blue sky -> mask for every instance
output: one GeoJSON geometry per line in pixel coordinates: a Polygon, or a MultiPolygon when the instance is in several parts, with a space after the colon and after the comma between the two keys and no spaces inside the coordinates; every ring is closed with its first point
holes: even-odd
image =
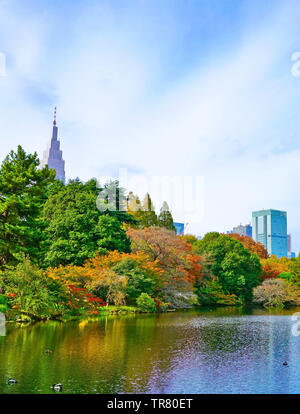
{"type": "MultiPolygon", "coordinates": [[[[127,168],[129,172],[143,176],[204,176],[204,214],[196,218],[179,209],[172,199],[167,200],[177,220],[190,223],[189,231],[200,234],[213,230],[224,231],[237,224],[250,222],[252,210],[264,208],[288,210],[288,225],[296,252],[300,249],[300,223],[298,217],[300,197],[296,186],[300,171],[300,125],[299,118],[300,78],[292,75],[292,54],[300,50],[300,3],[295,0],[105,0],[34,0],[0,0],[0,52],[6,55],[6,76],[0,78],[0,160],[20,143],[28,152],[36,151],[41,156],[50,136],[53,105],[58,107],[58,124],[68,177],[99,178],[116,175],[119,167],[127,168]]],[[[154,203],[158,209],[160,201],[154,199],[154,203]]]]}

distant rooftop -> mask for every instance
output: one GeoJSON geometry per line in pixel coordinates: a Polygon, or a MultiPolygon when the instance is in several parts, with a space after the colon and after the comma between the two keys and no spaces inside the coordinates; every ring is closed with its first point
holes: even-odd
{"type": "Polygon", "coordinates": [[[272,209],[265,209],[261,210],[252,212],[252,217],[264,215],[276,214],[280,215],[284,214],[285,215],[288,213],[285,211],[278,210],[272,209]]]}

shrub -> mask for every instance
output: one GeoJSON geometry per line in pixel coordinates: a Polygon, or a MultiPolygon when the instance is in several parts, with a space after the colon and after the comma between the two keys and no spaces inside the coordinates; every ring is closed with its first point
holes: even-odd
{"type": "Polygon", "coordinates": [[[293,275],[289,272],[284,272],[280,274],[276,277],[282,279],[289,281],[292,281],[293,275]]]}
{"type": "Polygon", "coordinates": [[[146,312],[156,312],[156,305],[154,299],[150,297],[147,293],[143,293],[137,298],[136,302],[141,311],[146,312]]]}
{"type": "Polygon", "coordinates": [[[213,278],[212,280],[208,280],[200,284],[196,291],[199,299],[199,305],[237,305],[241,304],[241,302],[236,295],[232,294],[226,294],[223,289],[221,285],[218,283],[217,278],[213,278]]]}
{"type": "Polygon", "coordinates": [[[262,284],[254,289],[254,297],[253,302],[266,307],[283,307],[286,305],[297,304],[297,300],[298,292],[296,292],[295,288],[290,285],[286,280],[280,279],[268,279],[270,280],[265,280],[262,284]]]}
{"type": "Polygon", "coordinates": [[[169,304],[161,301],[161,300],[154,298],[154,300],[156,307],[157,312],[166,312],[168,310],[169,306],[169,304]]]}

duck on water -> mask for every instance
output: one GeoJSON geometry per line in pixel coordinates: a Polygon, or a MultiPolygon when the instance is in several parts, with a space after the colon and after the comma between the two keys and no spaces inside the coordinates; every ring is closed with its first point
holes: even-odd
{"type": "Polygon", "coordinates": [[[54,390],[57,391],[62,391],[63,385],[60,383],[56,383],[58,384],[54,384],[50,387],[54,390]]]}

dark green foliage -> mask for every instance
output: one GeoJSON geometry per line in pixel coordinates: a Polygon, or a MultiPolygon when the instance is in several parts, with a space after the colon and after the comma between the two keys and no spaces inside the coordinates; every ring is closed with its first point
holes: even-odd
{"type": "Polygon", "coordinates": [[[104,185],[105,186],[97,191],[97,201],[96,199],[97,208],[100,213],[108,215],[117,219],[122,223],[127,223],[133,225],[137,224],[137,220],[130,214],[127,213],[127,199],[125,193],[125,189],[119,186],[118,180],[110,181],[104,185]]]}
{"type": "Polygon", "coordinates": [[[40,260],[42,253],[41,244],[45,237],[43,232],[44,228],[44,224],[41,218],[41,211],[46,200],[51,186],[55,180],[55,171],[49,170],[47,166],[43,169],[39,169],[39,161],[36,153],[27,155],[20,145],[16,152],[11,151],[2,164],[0,171],[0,227],[1,231],[0,244],[0,268],[12,264],[16,264],[24,254],[28,255],[33,259],[40,260]]]}
{"type": "Polygon", "coordinates": [[[109,250],[129,251],[129,241],[124,230],[121,227],[121,223],[116,217],[110,216],[98,210],[96,204],[98,190],[96,180],[91,180],[84,184],[78,180],[76,180],[61,188],[58,192],[51,194],[44,207],[43,218],[47,223],[47,227],[45,231],[48,238],[47,247],[44,264],[47,266],[54,266],[70,264],[82,265],[86,259],[93,257],[97,253],[104,253],[109,250]]]}
{"type": "Polygon", "coordinates": [[[127,236],[125,231],[122,229],[120,221],[117,218],[105,215],[99,217],[97,227],[96,225],[97,244],[100,248],[111,251],[116,250],[120,252],[130,252],[130,242],[127,236]]]}
{"type": "Polygon", "coordinates": [[[261,272],[261,267],[259,259],[256,254],[252,254],[238,241],[218,233],[208,233],[198,244],[198,254],[208,254],[210,262],[209,270],[212,275],[217,277],[219,283],[226,294],[234,294],[245,303],[251,301],[252,297],[253,288],[257,286],[259,282],[259,276],[261,272]]]}

